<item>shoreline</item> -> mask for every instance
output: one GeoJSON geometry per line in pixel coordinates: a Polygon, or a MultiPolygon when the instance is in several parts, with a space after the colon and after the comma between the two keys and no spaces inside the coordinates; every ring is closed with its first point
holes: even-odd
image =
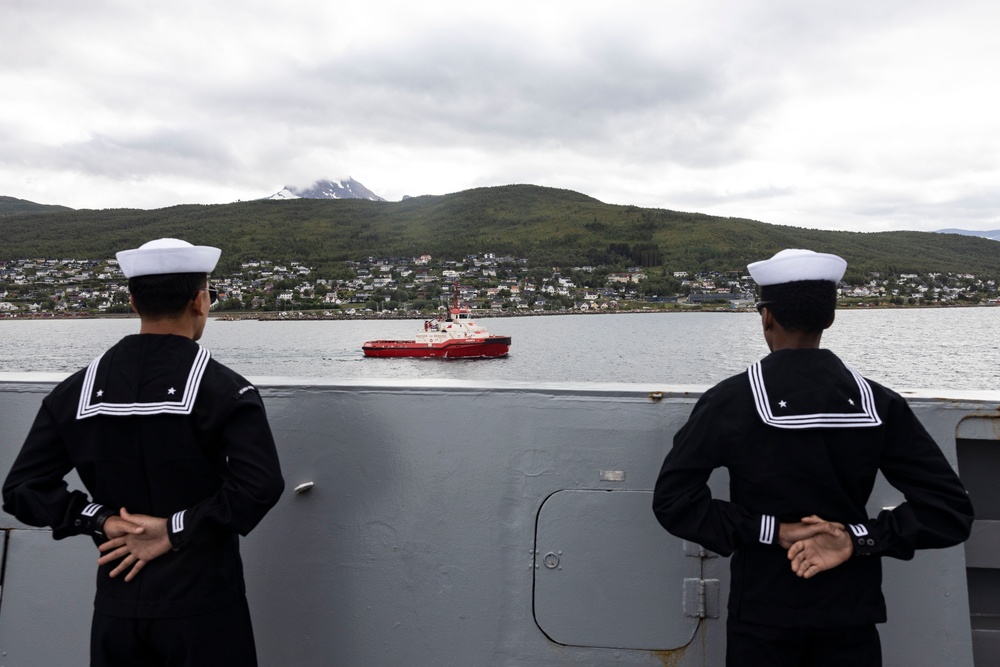
{"type": "MultiPolygon", "coordinates": [[[[249,311],[226,311],[209,314],[216,321],[280,321],[327,320],[423,320],[435,318],[435,313],[358,313],[350,314],[333,309],[327,310],[249,311]]],[[[483,319],[494,319],[518,317],[541,317],[563,315],[590,316],[601,315],[694,313],[701,312],[734,313],[755,312],[754,306],[743,306],[735,307],[676,304],[668,308],[659,308],[580,310],[562,310],[537,312],[472,310],[475,317],[483,319]]],[[[0,321],[74,320],[93,319],[140,319],[136,313],[0,313],[0,321]]],[[[963,304],[906,305],[884,304],[838,304],[837,310],[885,310],[991,308],[1000,306],[996,303],[963,304]]]]}

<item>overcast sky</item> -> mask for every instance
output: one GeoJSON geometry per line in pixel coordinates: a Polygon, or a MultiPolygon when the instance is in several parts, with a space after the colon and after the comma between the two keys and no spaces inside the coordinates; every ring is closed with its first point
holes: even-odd
{"type": "Polygon", "coordinates": [[[609,203],[702,212],[806,227],[860,231],[1000,228],[1000,4],[994,0],[822,0],[488,1],[263,2],[258,0],[180,0],[152,3],[129,0],[2,0],[0,18],[0,195],[77,208],[160,207],[184,203],[223,203],[269,196],[287,185],[305,188],[318,179],[351,176],[385,199],[455,192],[475,187],[525,183],[575,190],[609,203]]]}

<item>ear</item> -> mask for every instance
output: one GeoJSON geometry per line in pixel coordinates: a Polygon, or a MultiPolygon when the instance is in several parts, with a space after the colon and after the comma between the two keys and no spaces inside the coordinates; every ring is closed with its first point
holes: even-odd
{"type": "Polygon", "coordinates": [[[190,311],[194,316],[199,317],[207,315],[208,310],[208,306],[205,305],[208,300],[200,297],[204,293],[200,290],[189,302],[189,307],[190,311]]]}
{"type": "Polygon", "coordinates": [[[141,314],[135,303],[134,298],[130,293],[129,298],[129,304],[132,310],[137,314],[141,314]]]}
{"type": "Polygon", "coordinates": [[[825,326],[824,329],[826,329],[832,326],[835,320],[835,313],[832,313],[828,322],[825,326]]]}
{"type": "Polygon", "coordinates": [[[769,307],[765,306],[762,311],[762,326],[765,331],[769,331],[774,328],[775,322],[773,315],[769,307]]]}
{"type": "Polygon", "coordinates": [[[761,312],[761,320],[763,337],[768,349],[773,351],[773,341],[775,334],[775,321],[769,308],[765,307],[761,312]]]}

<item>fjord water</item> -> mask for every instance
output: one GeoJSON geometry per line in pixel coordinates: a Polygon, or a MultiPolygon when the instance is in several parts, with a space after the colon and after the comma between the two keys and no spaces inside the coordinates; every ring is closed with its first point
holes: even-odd
{"type": "MultiPolygon", "coordinates": [[[[498,360],[367,359],[360,348],[367,339],[409,339],[421,325],[421,320],[209,321],[202,341],[215,358],[249,377],[291,377],[341,379],[456,379],[489,382],[617,382],[662,385],[709,385],[742,370],[767,353],[757,313],[692,312],[647,314],[539,316],[479,319],[494,334],[512,336],[511,356],[498,360]]],[[[1000,390],[1000,307],[838,311],[835,325],[824,335],[823,344],[864,375],[896,389],[1000,390]]],[[[79,369],[123,336],[138,331],[137,318],[71,320],[0,320],[0,372],[35,372],[68,373],[79,369]]]]}

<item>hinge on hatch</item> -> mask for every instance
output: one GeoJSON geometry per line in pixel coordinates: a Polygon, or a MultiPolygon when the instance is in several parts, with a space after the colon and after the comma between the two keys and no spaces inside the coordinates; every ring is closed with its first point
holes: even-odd
{"type": "Polygon", "coordinates": [[[719,598],[720,582],[716,579],[707,580],[694,578],[684,578],[683,607],[685,616],[700,618],[718,618],[720,614],[719,605],[719,598]]]}

